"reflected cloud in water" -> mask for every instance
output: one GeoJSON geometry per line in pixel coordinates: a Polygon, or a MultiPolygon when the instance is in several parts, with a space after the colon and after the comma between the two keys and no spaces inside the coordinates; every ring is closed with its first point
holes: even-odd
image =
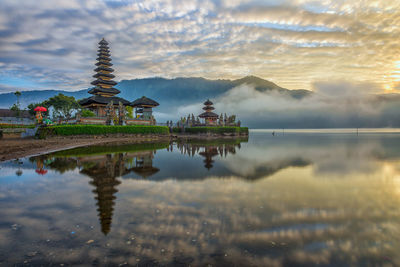
{"type": "Polygon", "coordinates": [[[144,266],[155,265],[228,265],[251,266],[324,265],[342,266],[355,265],[400,265],[400,258],[397,252],[400,248],[397,237],[400,232],[400,153],[398,149],[400,138],[394,135],[369,135],[357,137],[350,135],[327,135],[289,134],[273,136],[262,133],[251,134],[249,142],[199,142],[144,144],[137,146],[84,148],[58,152],[26,160],[22,159],[23,164],[8,162],[1,166],[17,172],[19,167],[24,173],[19,177],[1,179],[0,240],[0,258],[4,264],[22,263],[26,260],[30,264],[81,264],[115,265],[124,264],[144,266]],[[49,170],[45,175],[36,174],[37,169],[49,170]]]}

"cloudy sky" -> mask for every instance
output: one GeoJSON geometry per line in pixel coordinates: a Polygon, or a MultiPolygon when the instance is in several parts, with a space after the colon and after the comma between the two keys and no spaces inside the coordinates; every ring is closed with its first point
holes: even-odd
{"type": "Polygon", "coordinates": [[[395,92],[400,89],[400,0],[375,1],[371,0],[336,1],[322,0],[261,0],[206,0],[192,1],[90,0],[86,1],[70,0],[0,0],[0,93],[18,90],[45,89],[74,90],[88,88],[92,79],[98,41],[104,36],[110,43],[113,61],[117,80],[160,76],[168,78],[198,76],[212,79],[223,78],[233,79],[249,75],[256,75],[290,89],[314,89],[316,84],[332,81],[369,84],[383,92],[395,92]]]}

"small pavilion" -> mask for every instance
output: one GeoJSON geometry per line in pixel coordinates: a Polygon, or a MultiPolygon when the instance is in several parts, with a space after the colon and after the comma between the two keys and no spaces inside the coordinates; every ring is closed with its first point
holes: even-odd
{"type": "Polygon", "coordinates": [[[215,113],[211,111],[215,109],[213,106],[213,102],[212,102],[208,99],[204,104],[203,110],[205,110],[205,112],[204,112],[197,117],[199,117],[205,120],[205,124],[208,125],[216,125],[219,117],[216,113],[215,113]]]}
{"type": "Polygon", "coordinates": [[[159,106],[159,103],[152,99],[142,96],[141,98],[137,99],[130,103],[130,104],[134,109],[135,107],[135,119],[150,120],[150,121],[154,120],[152,113],[152,108],[159,106]]]}

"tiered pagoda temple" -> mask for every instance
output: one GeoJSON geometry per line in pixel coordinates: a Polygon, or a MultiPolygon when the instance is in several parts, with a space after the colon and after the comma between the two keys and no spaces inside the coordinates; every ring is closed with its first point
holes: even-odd
{"type": "Polygon", "coordinates": [[[93,77],[97,79],[90,83],[96,87],[90,89],[88,93],[92,94],[93,96],[84,99],[79,102],[81,106],[94,112],[97,116],[102,117],[106,116],[106,107],[112,100],[113,106],[118,107],[120,101],[124,106],[130,105],[130,102],[122,98],[115,96],[121,92],[117,89],[112,87],[118,84],[111,79],[116,78],[112,73],[114,70],[110,67],[114,64],[111,63],[110,52],[107,41],[103,38],[99,43],[99,46],[97,62],[95,65],[98,66],[93,70],[97,73],[93,77]]]}
{"type": "Polygon", "coordinates": [[[215,109],[213,106],[213,102],[212,102],[208,99],[204,104],[203,110],[205,110],[206,111],[198,116],[199,117],[205,120],[205,124],[208,125],[216,125],[219,117],[216,113],[215,113],[211,111],[215,109]]]}

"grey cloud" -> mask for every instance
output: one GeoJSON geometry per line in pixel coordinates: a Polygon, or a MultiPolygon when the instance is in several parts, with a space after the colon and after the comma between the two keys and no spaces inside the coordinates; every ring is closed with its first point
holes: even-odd
{"type": "Polygon", "coordinates": [[[312,1],[184,1],[158,1],[151,3],[144,1],[62,1],[56,6],[49,1],[27,1],[23,7],[12,1],[4,1],[0,23],[1,44],[3,57],[2,63],[8,64],[12,61],[41,68],[58,69],[59,73],[83,82],[74,86],[60,84],[61,89],[73,90],[87,87],[98,39],[104,36],[110,41],[117,75],[117,79],[154,76],[174,77],[179,76],[204,76],[210,78],[236,78],[251,74],[271,79],[285,87],[310,89],[316,80],[347,79],[368,82],[375,81],[381,85],[387,82],[381,78],[393,69],[393,55],[398,54],[397,29],[391,26],[399,23],[399,17],[394,2],[386,2],[381,5],[382,12],[375,12],[369,2],[347,4],[353,11],[342,11],[346,5],[340,3],[318,4],[312,1]],[[263,20],[280,25],[291,25],[287,28],[260,26],[263,20]],[[324,26],[329,31],[307,30],[324,26]],[[298,31],[302,26],[307,31],[298,31]],[[276,64],[267,64],[275,59],[276,64]],[[370,71],[365,71],[365,66],[369,67],[370,71]],[[258,22],[253,25],[246,22],[258,22]],[[336,11],[331,14],[325,11],[336,11]]]}

